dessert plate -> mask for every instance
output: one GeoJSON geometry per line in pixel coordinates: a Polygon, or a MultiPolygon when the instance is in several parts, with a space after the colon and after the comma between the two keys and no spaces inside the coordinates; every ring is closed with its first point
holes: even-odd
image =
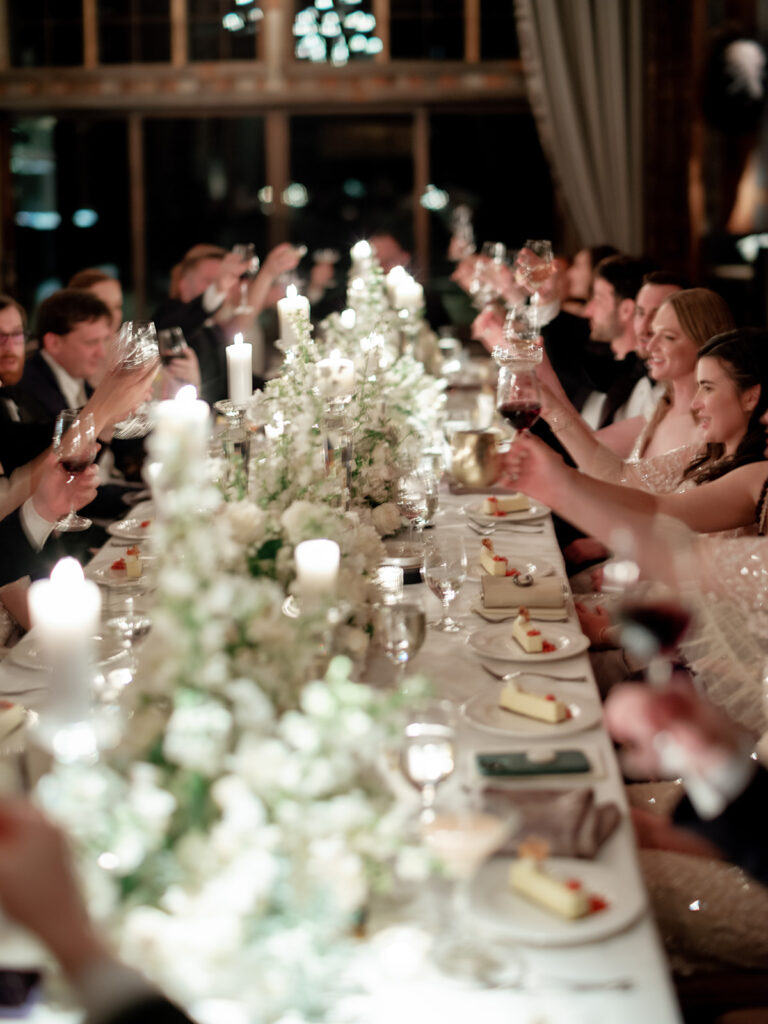
{"type": "MultiPolygon", "coordinates": [[[[494,550],[496,554],[508,558],[510,567],[518,569],[522,573],[528,573],[535,578],[554,575],[556,570],[551,563],[537,556],[530,560],[527,556],[501,550],[494,543],[494,550]]],[[[478,559],[470,560],[468,568],[467,578],[471,580],[479,580],[485,575],[489,575],[478,559]]]]}
{"type": "Polygon", "coordinates": [[[554,651],[531,654],[524,651],[513,637],[511,625],[496,625],[484,627],[471,634],[468,640],[470,646],[483,656],[508,661],[522,662],[531,665],[570,658],[587,650],[590,642],[577,626],[567,626],[536,622],[535,627],[540,630],[543,640],[555,645],[554,651]]]}
{"type": "Polygon", "coordinates": [[[642,915],[646,908],[646,898],[641,885],[624,869],[617,865],[605,865],[599,862],[573,858],[548,858],[547,865],[561,879],[578,878],[588,892],[607,900],[608,906],[604,909],[576,920],[566,919],[542,908],[509,887],[508,876],[513,858],[501,857],[487,862],[480,870],[472,884],[471,897],[473,911],[503,930],[514,940],[536,946],[571,946],[598,941],[626,930],[642,915]]]}
{"type": "Polygon", "coordinates": [[[155,558],[142,556],[142,571],[139,578],[130,578],[123,574],[115,574],[111,567],[111,563],[97,566],[90,566],[85,569],[85,576],[100,585],[115,588],[127,588],[140,586],[146,588],[154,585],[154,572],[155,558]]]}
{"type": "Polygon", "coordinates": [[[461,709],[462,715],[472,724],[488,732],[513,738],[530,738],[543,737],[551,739],[584,731],[597,724],[602,719],[602,705],[590,688],[578,683],[565,684],[521,675],[517,681],[526,691],[543,695],[552,693],[565,702],[571,714],[570,718],[557,723],[550,723],[518,714],[500,707],[498,701],[502,686],[489,686],[465,702],[461,709]]]}
{"type": "Polygon", "coordinates": [[[111,523],[106,528],[107,532],[114,537],[125,540],[138,541],[144,540],[149,537],[151,529],[151,518],[143,519],[131,517],[111,523]],[[144,522],[149,523],[149,526],[141,526],[144,522]]]}
{"type": "Polygon", "coordinates": [[[463,510],[468,516],[483,524],[495,524],[502,527],[506,523],[519,523],[543,518],[550,513],[550,509],[546,506],[533,500],[529,500],[529,509],[521,511],[507,513],[502,516],[484,514],[483,510],[484,499],[467,504],[463,510]]]}
{"type": "MultiPolygon", "coordinates": [[[[18,666],[37,671],[49,671],[49,665],[45,658],[42,647],[31,633],[24,641],[11,648],[7,658],[18,666]]],[[[124,655],[126,649],[117,640],[98,635],[93,637],[94,647],[94,656],[98,665],[103,665],[113,662],[124,655]]]]}

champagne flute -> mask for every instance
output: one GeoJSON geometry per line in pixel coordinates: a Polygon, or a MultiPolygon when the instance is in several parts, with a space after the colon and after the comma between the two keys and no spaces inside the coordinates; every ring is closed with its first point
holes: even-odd
{"type": "MultiPolygon", "coordinates": [[[[93,415],[76,409],[64,409],[58,415],[55,422],[53,440],[53,449],[57,460],[67,473],[71,492],[71,485],[79,474],[83,472],[93,463],[98,449],[93,415]]],[[[89,529],[92,524],[92,520],[75,514],[73,496],[70,501],[70,512],[56,523],[56,528],[62,532],[77,532],[89,529]]]]}
{"type": "Polygon", "coordinates": [[[442,614],[438,621],[428,623],[440,632],[460,632],[462,627],[458,622],[449,616],[448,611],[466,578],[467,570],[467,559],[462,536],[458,528],[446,528],[440,535],[431,540],[425,553],[422,571],[424,580],[428,587],[441,600],[442,614]]]}
{"type": "Polygon", "coordinates": [[[385,653],[394,666],[398,685],[402,682],[410,660],[420,649],[424,642],[426,631],[426,620],[424,611],[421,605],[415,601],[401,601],[376,605],[374,613],[374,634],[377,635],[385,653]]]}
{"type": "Polygon", "coordinates": [[[247,261],[247,268],[240,278],[240,300],[235,312],[240,313],[252,312],[253,308],[248,301],[248,291],[249,281],[253,279],[259,271],[260,261],[256,253],[255,243],[234,244],[232,251],[240,260],[247,261]]]}
{"type": "Polygon", "coordinates": [[[404,733],[404,741],[401,753],[401,769],[406,778],[420,791],[422,804],[420,817],[422,822],[426,823],[434,819],[434,807],[438,785],[448,778],[456,769],[456,715],[454,705],[448,700],[424,699],[415,702],[408,710],[408,719],[404,733]]]}
{"type": "Polygon", "coordinates": [[[541,414],[541,389],[535,370],[523,363],[510,363],[500,366],[497,385],[497,410],[513,427],[516,433],[527,430],[534,424],[541,414]]]}

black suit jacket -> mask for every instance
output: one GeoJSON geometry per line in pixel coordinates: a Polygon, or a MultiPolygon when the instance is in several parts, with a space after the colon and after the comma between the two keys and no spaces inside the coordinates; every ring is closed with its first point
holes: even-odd
{"type": "Polygon", "coordinates": [[[51,565],[62,552],[57,538],[50,538],[39,553],[30,543],[22,527],[19,509],[0,520],[0,587],[26,575],[36,578],[47,575],[51,565]]]}
{"type": "Polygon", "coordinates": [[[68,407],[68,403],[61,391],[55,376],[39,350],[26,361],[23,375],[15,390],[25,404],[30,408],[38,410],[37,421],[55,419],[59,412],[68,407]]]}

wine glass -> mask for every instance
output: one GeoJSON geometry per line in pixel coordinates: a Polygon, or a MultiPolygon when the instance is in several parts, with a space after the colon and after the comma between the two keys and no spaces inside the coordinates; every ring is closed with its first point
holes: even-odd
{"type": "Polygon", "coordinates": [[[475,261],[472,278],[470,282],[470,292],[478,309],[482,310],[493,304],[502,294],[502,276],[504,269],[508,264],[506,246],[500,242],[488,242],[483,245],[481,253],[475,261]]]}
{"type": "Polygon", "coordinates": [[[467,570],[467,559],[462,536],[458,528],[446,528],[439,537],[432,538],[426,549],[422,570],[424,581],[442,603],[442,615],[438,621],[428,623],[440,632],[460,632],[462,627],[458,622],[449,616],[448,611],[466,578],[467,570]]]}
{"type": "Polygon", "coordinates": [[[404,677],[409,661],[420,649],[424,642],[426,631],[426,619],[423,607],[417,601],[400,601],[391,603],[383,603],[376,606],[374,614],[374,632],[377,636],[386,655],[395,667],[398,686],[404,677]]]}
{"type": "Polygon", "coordinates": [[[413,542],[413,527],[415,522],[421,522],[422,526],[426,520],[428,509],[427,493],[424,479],[421,473],[412,471],[400,478],[397,485],[395,496],[396,505],[401,514],[408,520],[409,532],[408,541],[411,546],[413,542]]]}
{"type": "MultiPolygon", "coordinates": [[[[83,472],[93,463],[98,449],[93,415],[76,409],[64,409],[58,415],[55,422],[53,440],[53,449],[58,462],[68,474],[68,484],[72,484],[77,476],[83,472]]],[[[77,532],[89,529],[93,523],[90,519],[77,515],[71,498],[69,513],[57,522],[56,527],[60,532],[77,532]]]]}
{"type": "Polygon", "coordinates": [[[253,308],[248,301],[248,290],[249,282],[257,275],[260,265],[260,261],[256,253],[255,243],[243,243],[234,245],[232,251],[240,260],[247,261],[247,268],[240,278],[240,299],[234,313],[243,313],[252,312],[253,308]]]}
{"type": "Polygon", "coordinates": [[[547,240],[527,240],[518,254],[515,264],[515,280],[533,294],[531,301],[533,310],[532,327],[538,336],[539,326],[538,313],[539,297],[538,292],[554,271],[552,244],[547,240]]]}
{"type": "MultiPolygon", "coordinates": [[[[121,326],[116,338],[114,360],[117,367],[128,370],[146,366],[159,359],[158,339],[154,323],[150,321],[126,321],[121,326]]],[[[114,426],[114,436],[121,439],[127,439],[145,436],[151,430],[150,403],[144,402],[129,416],[114,426]]]]}
{"type": "Polygon", "coordinates": [[[404,732],[404,741],[401,753],[401,769],[406,778],[421,792],[421,820],[424,824],[434,819],[434,807],[438,785],[448,778],[456,769],[456,713],[453,704],[448,700],[425,699],[414,702],[408,709],[408,719],[404,732]]]}
{"type": "Polygon", "coordinates": [[[157,338],[158,350],[162,364],[167,367],[172,361],[175,358],[185,351],[188,347],[183,331],[180,327],[172,327],[157,331],[157,338]]]}
{"type": "Polygon", "coordinates": [[[542,400],[540,384],[534,370],[524,364],[511,363],[500,366],[497,385],[497,410],[512,425],[516,432],[528,430],[540,416],[542,400]]]}

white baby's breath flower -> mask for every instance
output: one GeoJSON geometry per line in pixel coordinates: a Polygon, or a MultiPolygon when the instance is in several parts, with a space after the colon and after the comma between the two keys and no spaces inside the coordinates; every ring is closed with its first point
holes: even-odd
{"type": "Polygon", "coordinates": [[[402,519],[399,511],[393,502],[386,502],[374,508],[372,514],[374,524],[379,533],[383,536],[394,534],[399,530],[402,524],[402,519]]]}

